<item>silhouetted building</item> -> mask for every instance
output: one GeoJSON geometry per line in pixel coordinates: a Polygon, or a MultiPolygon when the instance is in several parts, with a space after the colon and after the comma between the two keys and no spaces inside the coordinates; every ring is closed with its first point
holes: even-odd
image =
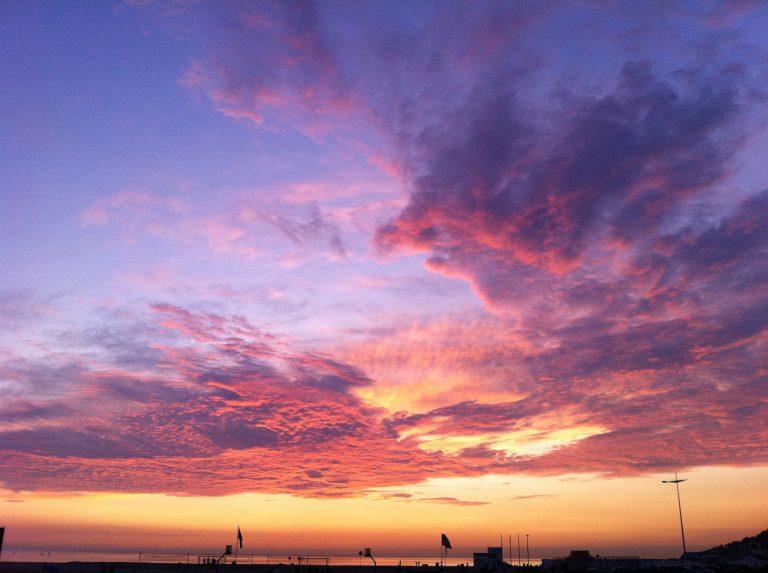
{"type": "Polygon", "coordinates": [[[569,556],[558,558],[542,560],[542,570],[548,572],[574,572],[578,571],[585,572],[607,573],[632,570],[651,570],[675,568],[684,569],[685,562],[673,559],[642,559],[636,556],[623,556],[597,557],[593,556],[586,550],[572,550],[569,556]]]}
{"type": "Polygon", "coordinates": [[[569,556],[564,560],[568,563],[570,571],[587,571],[592,569],[596,558],[592,556],[588,550],[571,550],[569,556]]]}
{"type": "Polygon", "coordinates": [[[473,553],[473,561],[474,567],[490,569],[502,566],[503,564],[503,551],[502,547],[488,547],[486,553],[473,553]]]}

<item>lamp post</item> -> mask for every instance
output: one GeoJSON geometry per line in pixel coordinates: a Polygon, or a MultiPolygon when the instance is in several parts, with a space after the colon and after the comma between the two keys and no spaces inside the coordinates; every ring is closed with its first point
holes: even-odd
{"type": "Polygon", "coordinates": [[[529,542],[529,534],[526,534],[526,549],[527,561],[527,565],[530,565],[530,561],[529,542]]]}
{"type": "Polygon", "coordinates": [[[678,479],[676,472],[674,480],[662,480],[662,483],[674,483],[676,487],[679,513],[681,532],[683,551],[683,557],[684,559],[687,552],[686,547],[684,531],[680,496],[679,489],[679,483],[686,481],[688,479],[678,479]]]}

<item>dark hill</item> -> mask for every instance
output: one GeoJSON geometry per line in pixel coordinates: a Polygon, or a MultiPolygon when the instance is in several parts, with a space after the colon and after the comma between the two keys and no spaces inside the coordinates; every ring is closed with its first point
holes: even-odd
{"type": "Polygon", "coordinates": [[[740,541],[734,541],[730,543],[712,548],[698,553],[700,555],[710,557],[716,557],[720,559],[731,561],[740,559],[748,556],[752,556],[768,560],[768,529],[752,537],[746,537],[740,541]]]}
{"type": "Polygon", "coordinates": [[[717,573],[768,573],[768,529],[752,537],[746,537],[740,541],[736,541],[715,547],[705,551],[689,553],[685,557],[692,561],[698,562],[706,568],[717,573]]]}

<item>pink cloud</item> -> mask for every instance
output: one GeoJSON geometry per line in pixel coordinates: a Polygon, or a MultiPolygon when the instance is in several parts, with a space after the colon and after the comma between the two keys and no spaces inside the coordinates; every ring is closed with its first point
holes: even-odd
{"type": "Polygon", "coordinates": [[[166,197],[144,191],[130,190],[124,190],[117,193],[99,199],[84,211],[81,217],[82,223],[86,226],[105,226],[117,220],[125,222],[132,220],[141,220],[144,227],[157,229],[163,219],[173,220],[189,212],[189,206],[180,198],[166,197]]]}
{"type": "Polygon", "coordinates": [[[0,328],[10,331],[49,316],[55,312],[50,299],[42,297],[31,291],[24,289],[0,289],[0,328]]]}
{"type": "Polygon", "coordinates": [[[360,114],[366,108],[346,86],[333,51],[324,36],[315,7],[308,5],[278,5],[240,6],[225,24],[207,22],[208,30],[202,34],[204,42],[213,44],[206,57],[196,59],[186,70],[180,83],[211,101],[217,110],[230,117],[249,120],[257,125],[286,123],[315,139],[325,137],[336,130],[337,122],[360,114]],[[228,37],[228,42],[212,43],[211,39],[219,39],[220,35],[228,37]]]}
{"type": "MultiPolygon", "coordinates": [[[[2,403],[0,432],[3,487],[21,489],[157,492],[213,495],[250,491],[325,497],[363,495],[377,488],[411,485],[430,477],[472,476],[493,473],[551,474],[566,471],[626,475],[706,464],[762,464],[766,457],[763,372],[743,373],[745,359],[764,345],[764,337],[721,348],[718,360],[687,361],[677,347],[667,360],[646,362],[647,351],[636,338],[613,334],[603,324],[596,355],[574,346],[581,332],[566,333],[548,349],[518,346],[516,361],[526,364],[532,376],[520,386],[521,397],[505,402],[466,400],[419,412],[393,413],[359,398],[358,393],[376,384],[366,373],[351,364],[325,354],[296,350],[289,342],[252,324],[247,318],[192,310],[159,302],[134,323],[123,318],[96,331],[77,334],[83,351],[28,358],[5,354],[0,362],[0,375],[19,389],[2,403]],[[585,427],[602,429],[574,440],[559,438],[554,446],[535,453],[525,449],[526,440],[536,442],[585,427]],[[430,447],[424,436],[465,440],[474,445],[451,449],[430,447]],[[500,446],[512,436],[524,436],[513,445],[500,446]]],[[[660,349],[675,342],[684,330],[666,328],[654,332],[660,349]]],[[[486,379],[488,356],[475,366],[480,381],[486,379]]],[[[479,504],[450,499],[431,499],[436,503],[479,504]]],[[[665,357],[658,349],[651,356],[665,357]]]]}
{"type": "Polygon", "coordinates": [[[120,332],[102,334],[88,342],[119,349],[112,366],[77,354],[45,359],[45,365],[34,360],[4,358],[1,374],[24,387],[18,397],[12,395],[2,406],[3,481],[9,489],[160,491],[176,493],[219,494],[241,491],[267,491],[317,496],[350,495],[372,487],[419,482],[427,472],[450,465],[438,455],[420,451],[410,440],[398,441],[382,420],[384,412],[362,403],[349,390],[371,382],[353,367],[322,355],[297,352],[283,341],[252,326],[245,318],[193,312],[167,303],[153,306],[156,319],[140,341],[133,330],[125,341],[120,332]],[[376,457],[350,459],[350,452],[377,451],[376,457]],[[411,470],[399,467],[404,459],[421,461],[411,470]],[[220,471],[222,466],[236,468],[230,473],[220,471]],[[21,395],[39,395],[31,401],[21,395]],[[289,462],[301,458],[300,466],[289,462]]]}
{"type": "Polygon", "coordinates": [[[445,504],[449,505],[468,506],[487,505],[491,502],[479,501],[474,501],[460,500],[454,497],[437,497],[433,498],[423,498],[418,501],[430,503],[445,504]]]}
{"type": "Polygon", "coordinates": [[[171,244],[198,249],[206,249],[202,252],[209,257],[230,257],[251,261],[275,256],[302,262],[318,256],[334,259],[345,258],[346,250],[340,229],[332,211],[321,209],[313,203],[296,208],[266,202],[253,195],[240,195],[229,203],[208,209],[196,208],[182,198],[165,196],[148,192],[123,191],[98,200],[83,212],[81,219],[86,226],[97,226],[116,233],[128,245],[135,245],[147,239],[161,239],[171,244]]]}
{"type": "Polygon", "coordinates": [[[405,247],[431,251],[446,261],[460,258],[463,253],[498,259],[511,267],[515,265],[532,266],[562,276],[588,263],[589,252],[611,245],[605,241],[616,238],[636,244],[644,231],[651,233],[680,202],[719,183],[727,173],[725,160],[731,151],[717,140],[737,112],[732,89],[705,84],[696,92],[678,95],[673,87],[655,79],[645,66],[628,64],[620,77],[615,95],[576,104],[567,113],[558,144],[545,137],[545,149],[534,148],[535,128],[527,124],[513,97],[491,91],[486,100],[472,100],[450,130],[425,127],[424,147],[411,159],[414,192],[408,206],[388,225],[381,228],[377,239],[381,248],[405,247]],[[661,117],[670,117],[666,132],[656,127],[661,117]]]}

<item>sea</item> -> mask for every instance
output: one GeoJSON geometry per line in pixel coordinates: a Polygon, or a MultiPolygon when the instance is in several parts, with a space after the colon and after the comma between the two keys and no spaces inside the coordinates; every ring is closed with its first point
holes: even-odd
{"type": "MultiPolygon", "coordinates": [[[[213,558],[218,558],[219,555],[200,553],[164,553],[72,551],[60,550],[54,551],[12,550],[5,548],[0,556],[1,561],[61,563],[79,561],[85,562],[172,563],[182,563],[197,564],[213,558]]],[[[239,554],[236,562],[243,564],[273,564],[346,565],[373,565],[373,561],[369,558],[356,555],[320,555],[296,556],[239,554]]],[[[441,560],[435,557],[407,557],[375,556],[377,565],[388,566],[400,565],[409,567],[425,565],[433,566],[441,560]]],[[[443,560],[446,566],[472,565],[472,557],[449,557],[443,560]]],[[[541,559],[532,559],[528,561],[523,557],[521,563],[516,559],[506,561],[513,565],[523,564],[540,565],[541,559]]],[[[235,556],[225,556],[220,563],[230,563],[235,560],[235,556]]]]}

